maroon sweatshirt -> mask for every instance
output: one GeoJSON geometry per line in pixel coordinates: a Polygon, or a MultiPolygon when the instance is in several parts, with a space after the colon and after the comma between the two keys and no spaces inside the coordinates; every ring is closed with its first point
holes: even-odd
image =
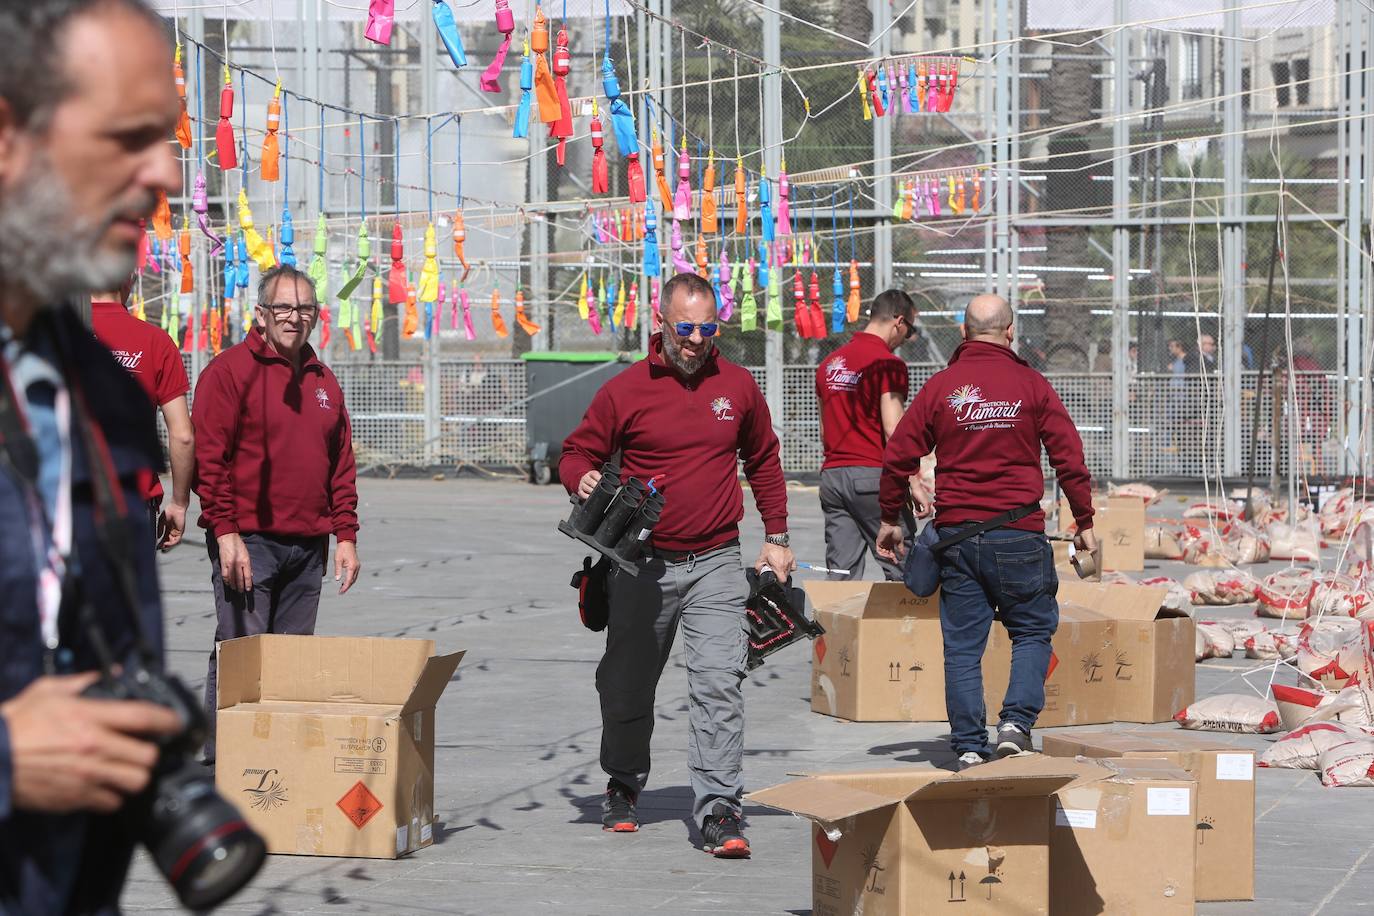
{"type": "Polygon", "coordinates": [[[663,361],[661,335],[653,336],[648,357],[622,372],[599,389],[578,428],[565,440],[559,466],[560,479],[571,494],[587,471],[599,470],[608,457],[619,451],[623,478],[656,479],[666,501],[652,540],[657,548],[675,552],[707,549],[738,536],[738,523],[743,516],[743,496],[738,477],[738,461],[742,462],[767,534],[787,531],[787,494],[779,456],[779,445],[764,398],[750,372],[714,353],[700,373],[687,379],[663,361]]]}
{"type": "Polygon", "coordinates": [[[333,534],[340,540],[356,541],[358,528],[355,460],[351,440],[351,426],[342,391],[334,375],[306,345],[299,373],[267,343],[259,330],[253,329],[243,341],[223,352],[206,366],[196,387],[193,408],[196,462],[194,488],[202,503],[199,523],[213,538],[232,532],[293,536],[315,536],[333,534]]]}
{"type": "MultiPolygon", "coordinates": [[[[907,479],[918,471],[921,458],[933,450],[937,452],[936,483],[936,524],[945,525],[979,521],[1044,498],[1041,452],[1042,442],[1081,531],[1092,527],[1091,476],[1086,468],[1080,436],[1056,392],[1045,378],[1007,347],[983,341],[966,341],[957,349],[946,368],[933,376],[917,394],[886,447],[880,491],[882,521],[896,524],[908,495],[907,479]]],[[[1005,527],[1034,531],[1044,530],[1044,513],[1039,510],[1005,527]]]]}

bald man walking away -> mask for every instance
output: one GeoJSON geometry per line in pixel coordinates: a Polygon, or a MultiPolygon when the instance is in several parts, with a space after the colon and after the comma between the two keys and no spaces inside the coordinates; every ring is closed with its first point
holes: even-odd
{"type": "MultiPolygon", "coordinates": [[[[1043,443],[1078,526],[1078,548],[1095,550],[1090,478],[1078,432],[1050,383],[1012,351],[1014,315],[1004,299],[984,294],[970,301],[961,330],[964,340],[946,367],[923,386],[886,446],[880,492],[882,523],[877,539],[879,551],[892,558],[904,551],[899,517],[908,493],[907,479],[918,471],[921,457],[938,448],[935,493],[937,533],[943,541],[976,524],[1000,518],[996,526],[961,540],[936,554],[940,565],[940,612],[944,649],[947,714],[959,770],[980,764],[994,754],[1001,757],[1032,751],[1030,732],[1044,704],[1044,683],[1051,655],[1050,641],[1058,625],[1057,577],[1039,503],[1045,492],[1040,450],[1043,443]],[[989,745],[980,664],[995,615],[1013,641],[1010,681],[1000,714],[995,749],[989,745]]],[[[918,515],[930,515],[931,506],[917,505],[918,515]]]]}

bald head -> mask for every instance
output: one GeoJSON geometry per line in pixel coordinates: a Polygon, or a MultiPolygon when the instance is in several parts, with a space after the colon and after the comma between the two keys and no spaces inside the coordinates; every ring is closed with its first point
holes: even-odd
{"type": "Polygon", "coordinates": [[[1007,301],[1001,297],[993,294],[983,294],[973,298],[966,308],[964,324],[966,339],[981,338],[1008,339],[1008,333],[1013,323],[1013,313],[1007,301]]]}

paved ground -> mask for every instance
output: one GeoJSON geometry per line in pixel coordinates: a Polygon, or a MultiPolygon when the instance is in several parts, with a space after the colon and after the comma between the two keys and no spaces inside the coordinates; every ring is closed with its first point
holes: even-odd
{"type": "MultiPolygon", "coordinates": [[[[641,801],[645,829],[633,836],[602,834],[598,808],[605,780],[597,765],[599,730],[593,673],[603,639],[580,628],[567,580],[583,551],[553,529],[567,507],[560,490],[514,482],[468,480],[362,481],[364,578],[343,598],[326,594],[319,621],[321,634],[431,637],[441,650],[467,649],[466,659],[438,708],[436,845],[398,861],[273,856],[258,880],[221,911],[266,914],[321,912],[510,914],[695,913],[810,913],[809,829],[791,816],[750,808],[753,860],[718,863],[694,847],[686,769],[686,684],[679,654],[659,688],[653,783],[641,801]]],[[[1221,916],[1374,912],[1374,791],[1323,789],[1311,771],[1260,771],[1258,777],[1257,838],[1258,896],[1254,903],[1201,904],[1199,913],[1221,916]]],[[[797,647],[775,657],[749,680],[746,775],[750,788],[764,787],[800,770],[945,765],[950,761],[940,724],[851,724],[809,712],[809,653],[797,647]]],[[[186,545],[162,559],[170,666],[198,687],[214,628],[204,547],[186,545]]],[[[793,534],[800,559],[824,562],[820,515],[814,488],[793,491],[793,534]]],[[[175,899],[146,862],[138,863],[123,900],[130,912],[175,909],[175,899]]],[[[1242,676],[1255,665],[1239,656],[1198,666],[1198,695],[1243,690],[1242,676]]],[[[757,544],[762,531],[752,518],[746,526],[746,544],[757,544]]],[[[1235,739],[1261,749],[1266,738],[1235,739]]]]}

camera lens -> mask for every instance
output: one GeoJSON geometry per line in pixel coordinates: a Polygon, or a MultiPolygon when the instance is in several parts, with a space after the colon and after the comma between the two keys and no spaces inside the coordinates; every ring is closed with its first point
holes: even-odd
{"type": "Polygon", "coordinates": [[[192,910],[209,909],[226,900],[251,880],[265,862],[266,850],[263,840],[245,823],[235,808],[219,795],[207,774],[196,764],[183,760],[178,767],[156,779],[152,792],[124,809],[137,833],[150,852],[157,865],[177,893],[183,905],[192,910]]]}

